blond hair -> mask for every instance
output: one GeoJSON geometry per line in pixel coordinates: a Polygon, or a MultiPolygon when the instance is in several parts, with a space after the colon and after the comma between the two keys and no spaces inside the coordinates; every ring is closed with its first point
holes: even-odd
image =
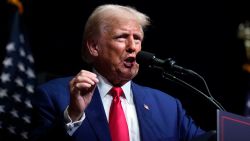
{"type": "Polygon", "coordinates": [[[140,25],[143,30],[149,25],[150,25],[149,17],[146,15],[138,11],[134,8],[129,6],[123,6],[115,4],[107,4],[99,6],[92,12],[85,25],[85,27],[83,35],[83,42],[82,53],[82,57],[86,62],[91,63],[90,55],[87,49],[86,44],[87,40],[91,39],[93,40],[97,38],[100,34],[103,27],[110,24],[111,20],[107,20],[111,17],[119,18],[119,17],[123,18],[127,16],[127,17],[134,18],[140,25]]]}

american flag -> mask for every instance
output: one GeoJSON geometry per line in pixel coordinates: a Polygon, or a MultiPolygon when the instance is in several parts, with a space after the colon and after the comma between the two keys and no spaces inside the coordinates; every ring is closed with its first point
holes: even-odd
{"type": "Polygon", "coordinates": [[[246,103],[245,114],[246,117],[250,117],[250,92],[248,92],[247,97],[246,103]]]}
{"type": "Polygon", "coordinates": [[[13,24],[10,30],[10,37],[9,41],[6,46],[6,55],[2,63],[3,67],[2,71],[0,73],[0,135],[1,141],[5,139],[9,141],[17,140],[20,141],[24,140],[28,140],[28,134],[31,124],[31,117],[32,107],[30,99],[31,96],[34,92],[36,81],[36,76],[34,70],[34,61],[33,57],[29,48],[28,42],[23,31],[22,32],[21,17],[17,10],[17,12],[14,15],[12,23],[13,24]]]}

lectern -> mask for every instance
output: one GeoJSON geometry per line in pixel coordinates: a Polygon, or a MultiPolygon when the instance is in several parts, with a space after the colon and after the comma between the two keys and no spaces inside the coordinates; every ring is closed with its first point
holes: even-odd
{"type": "Polygon", "coordinates": [[[242,116],[232,113],[218,110],[217,113],[217,141],[250,141],[250,118],[242,116]]]}

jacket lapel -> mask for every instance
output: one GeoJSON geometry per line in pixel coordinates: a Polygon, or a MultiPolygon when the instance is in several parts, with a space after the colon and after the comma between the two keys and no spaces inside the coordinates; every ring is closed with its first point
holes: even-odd
{"type": "Polygon", "coordinates": [[[156,140],[160,139],[162,135],[158,132],[154,124],[155,120],[154,122],[152,115],[153,117],[152,111],[154,110],[153,107],[152,101],[150,100],[150,96],[152,96],[146,93],[148,92],[144,90],[146,89],[141,89],[140,86],[139,86],[134,83],[132,83],[132,88],[135,105],[138,119],[139,123],[140,132],[141,138],[141,140],[145,141],[149,141],[156,140]]]}
{"type": "Polygon", "coordinates": [[[98,137],[101,141],[111,141],[111,137],[110,136],[108,122],[105,113],[102,103],[100,95],[98,89],[96,88],[92,98],[92,100],[87,109],[86,110],[86,117],[92,126],[96,133],[98,137]]]}

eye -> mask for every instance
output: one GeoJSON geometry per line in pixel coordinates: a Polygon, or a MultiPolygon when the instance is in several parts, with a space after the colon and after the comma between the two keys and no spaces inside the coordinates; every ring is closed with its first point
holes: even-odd
{"type": "Polygon", "coordinates": [[[122,35],[118,35],[114,37],[115,39],[123,41],[124,40],[129,36],[125,34],[120,34],[122,35]]]}
{"type": "Polygon", "coordinates": [[[142,37],[138,35],[134,35],[134,39],[136,44],[141,43],[142,39],[142,37]]]}
{"type": "Polygon", "coordinates": [[[141,36],[137,35],[134,35],[134,39],[136,40],[140,40],[141,41],[142,40],[141,36]]]}

